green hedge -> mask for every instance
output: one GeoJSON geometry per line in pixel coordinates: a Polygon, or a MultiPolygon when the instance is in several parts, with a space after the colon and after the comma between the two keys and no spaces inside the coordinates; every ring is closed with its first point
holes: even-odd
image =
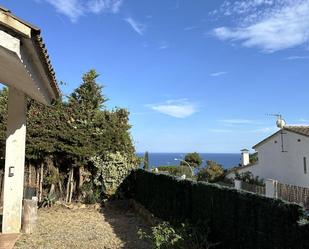
{"type": "Polygon", "coordinates": [[[142,204],[156,216],[177,225],[182,222],[188,222],[194,225],[202,227],[208,226],[210,230],[210,240],[213,242],[221,242],[216,248],[229,249],[309,249],[309,225],[305,224],[301,225],[298,223],[304,215],[303,209],[298,205],[264,197],[246,192],[224,187],[214,184],[184,180],[179,180],[171,176],[152,173],[142,170],[137,170],[132,173],[128,181],[130,190],[127,194],[142,204]]]}

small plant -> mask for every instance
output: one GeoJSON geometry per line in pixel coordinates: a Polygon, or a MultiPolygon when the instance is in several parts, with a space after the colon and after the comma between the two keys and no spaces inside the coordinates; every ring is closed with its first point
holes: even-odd
{"type": "Polygon", "coordinates": [[[54,193],[50,193],[42,199],[44,200],[42,201],[40,206],[43,207],[50,207],[55,203],[56,199],[56,195],[54,193]]]}
{"type": "Polygon", "coordinates": [[[92,182],[85,182],[82,188],[82,195],[83,203],[88,204],[93,204],[101,202],[101,190],[99,185],[99,187],[94,185],[92,182]]]}
{"type": "Polygon", "coordinates": [[[151,228],[151,232],[152,231],[150,235],[144,232],[140,229],[138,232],[139,238],[148,240],[151,242],[154,249],[161,249],[178,248],[182,248],[177,246],[177,245],[182,239],[181,235],[179,235],[173,227],[167,222],[163,222],[156,226],[151,228]]]}
{"type": "Polygon", "coordinates": [[[162,222],[156,226],[151,228],[151,232],[152,233],[148,234],[140,229],[138,232],[139,239],[145,239],[151,242],[154,249],[189,249],[187,248],[194,249],[209,249],[214,247],[218,244],[211,243],[208,241],[208,237],[209,231],[207,227],[203,229],[203,231],[187,224],[182,223],[178,228],[173,226],[168,222],[162,222]]]}

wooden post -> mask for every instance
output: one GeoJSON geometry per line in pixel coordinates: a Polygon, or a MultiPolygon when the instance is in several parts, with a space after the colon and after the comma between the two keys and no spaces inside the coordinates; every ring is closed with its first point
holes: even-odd
{"type": "Polygon", "coordinates": [[[35,197],[31,200],[24,199],[23,202],[23,207],[22,226],[22,232],[27,234],[31,234],[35,229],[37,220],[37,211],[38,201],[36,197],[35,197]]]}

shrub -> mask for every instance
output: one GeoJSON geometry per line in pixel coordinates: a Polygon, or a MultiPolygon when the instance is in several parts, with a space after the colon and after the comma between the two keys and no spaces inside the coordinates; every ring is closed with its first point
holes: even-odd
{"type": "Polygon", "coordinates": [[[265,186],[264,180],[263,179],[259,179],[259,176],[254,177],[252,173],[248,171],[239,174],[237,171],[235,174],[235,179],[238,180],[251,184],[261,186],[265,186]]]}
{"type": "Polygon", "coordinates": [[[93,182],[87,182],[83,184],[82,189],[83,202],[86,204],[93,204],[101,202],[101,189],[93,184],[93,182]]]}
{"type": "MultiPolygon", "coordinates": [[[[199,167],[202,163],[202,159],[198,153],[196,152],[192,153],[189,153],[185,156],[184,161],[185,161],[191,165],[191,167],[199,167]]],[[[182,162],[181,161],[181,165],[186,163],[182,162]]]]}
{"type": "Polygon", "coordinates": [[[56,201],[56,195],[54,193],[50,193],[46,196],[45,196],[40,204],[40,207],[52,207],[52,206],[56,201]]]}
{"type": "Polygon", "coordinates": [[[133,169],[137,169],[138,165],[136,158],[129,158],[117,152],[118,153],[109,153],[103,157],[98,156],[91,158],[92,163],[96,169],[92,179],[91,180],[96,187],[101,189],[104,194],[109,197],[115,194],[120,185],[133,169]]]}
{"type": "Polygon", "coordinates": [[[137,231],[140,239],[145,239],[150,241],[154,249],[163,249],[176,248],[180,248],[178,245],[181,240],[183,240],[183,238],[176,231],[168,222],[164,222],[152,228],[151,229],[151,233],[150,235],[146,233],[141,230],[137,231]]]}
{"type": "Polygon", "coordinates": [[[175,176],[179,176],[186,175],[187,178],[192,177],[192,173],[190,168],[186,165],[181,165],[183,166],[163,166],[157,167],[157,168],[159,172],[167,172],[172,175],[175,176]]]}
{"type": "Polygon", "coordinates": [[[215,163],[217,162],[212,161],[208,160],[210,161],[207,161],[207,166],[199,171],[197,175],[197,180],[200,181],[204,181],[213,183],[223,179],[224,177],[224,170],[222,166],[222,165],[215,163]]]}
{"type": "Polygon", "coordinates": [[[207,226],[210,229],[209,238],[212,241],[221,243],[216,248],[225,249],[307,249],[309,238],[301,235],[309,234],[305,226],[300,227],[298,222],[304,215],[303,209],[298,205],[282,201],[278,199],[272,199],[246,192],[224,187],[214,184],[184,180],[180,180],[171,176],[160,174],[155,174],[141,170],[137,170],[132,173],[129,178],[132,184],[130,196],[143,205],[156,216],[173,224],[179,224],[187,222],[196,226],[198,235],[202,237],[206,234],[200,231],[207,226]]]}
{"type": "Polygon", "coordinates": [[[202,237],[199,235],[202,233],[198,233],[196,228],[189,225],[183,223],[176,227],[172,225],[168,222],[163,222],[151,228],[151,233],[149,234],[145,232],[140,229],[138,232],[139,238],[149,240],[155,249],[199,249],[203,248],[207,249],[211,248],[216,245],[211,243],[207,240],[208,233],[207,226],[203,231],[204,233],[202,237]]]}

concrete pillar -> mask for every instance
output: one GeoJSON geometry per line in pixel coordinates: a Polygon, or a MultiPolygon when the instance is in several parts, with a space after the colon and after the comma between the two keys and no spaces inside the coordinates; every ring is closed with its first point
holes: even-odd
{"type": "Polygon", "coordinates": [[[266,179],[265,182],[266,192],[266,196],[272,198],[278,198],[277,189],[277,187],[278,181],[271,179],[266,179]]]}
{"type": "Polygon", "coordinates": [[[13,233],[19,233],[21,228],[22,204],[23,195],[24,173],[25,151],[26,129],[26,99],[25,94],[10,86],[8,101],[8,111],[7,134],[6,144],[5,165],[4,187],[3,208],[3,213],[2,232],[6,234],[13,233]]]}
{"type": "Polygon", "coordinates": [[[237,190],[241,190],[241,183],[243,183],[239,180],[234,179],[236,180],[234,180],[234,185],[237,190]]]}

